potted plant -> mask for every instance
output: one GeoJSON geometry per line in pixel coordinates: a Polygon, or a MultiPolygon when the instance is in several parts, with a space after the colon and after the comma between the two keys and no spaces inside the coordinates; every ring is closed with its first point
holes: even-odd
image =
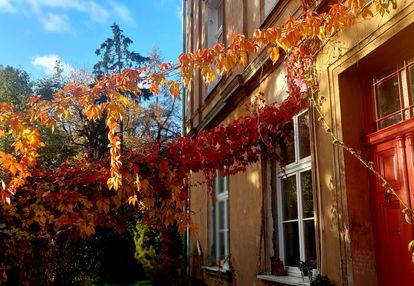
{"type": "Polygon", "coordinates": [[[277,276],[282,276],[286,275],[285,266],[284,268],[283,260],[282,262],[279,258],[273,257],[271,257],[271,274],[277,276]]]}

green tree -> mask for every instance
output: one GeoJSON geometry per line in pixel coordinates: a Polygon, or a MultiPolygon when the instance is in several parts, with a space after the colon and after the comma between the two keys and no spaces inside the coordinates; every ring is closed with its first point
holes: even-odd
{"type": "Polygon", "coordinates": [[[32,85],[30,81],[30,78],[26,71],[19,68],[15,68],[11,66],[5,66],[7,67],[0,66],[0,102],[12,102],[17,110],[23,110],[27,103],[28,98],[32,93],[32,85]]]}
{"type": "MultiPolygon", "coordinates": [[[[131,39],[123,34],[123,30],[115,23],[111,27],[112,33],[112,37],[105,40],[94,53],[101,58],[93,67],[93,73],[97,79],[104,75],[109,75],[112,73],[118,73],[127,68],[137,68],[149,63],[149,58],[145,57],[134,51],[130,51],[130,47],[133,42],[131,39]]],[[[98,152],[99,155],[104,155],[107,150],[107,146],[109,142],[106,135],[101,137],[98,134],[107,134],[103,118],[94,122],[89,123],[88,128],[84,130],[84,135],[92,139],[93,146],[94,150],[98,152]]],[[[143,89],[140,98],[135,99],[138,104],[142,99],[146,100],[150,97],[150,93],[148,89],[143,89]]],[[[124,148],[124,133],[125,129],[131,129],[130,127],[126,128],[124,127],[125,123],[121,122],[119,127],[121,138],[121,144],[124,148]]],[[[136,112],[139,109],[139,105],[134,107],[132,112],[136,112]]],[[[102,100],[106,100],[106,95],[102,95],[102,100]]],[[[129,93],[124,95],[130,97],[129,93]]]]}
{"type": "Polygon", "coordinates": [[[64,87],[67,82],[64,80],[63,75],[64,70],[61,63],[57,60],[56,62],[53,75],[49,77],[45,77],[40,79],[34,83],[34,90],[35,94],[40,95],[42,99],[49,100],[53,98],[53,94],[64,87]]]}
{"type": "Polygon", "coordinates": [[[112,38],[107,38],[100,46],[95,52],[96,55],[101,57],[101,60],[97,62],[94,66],[93,74],[98,78],[104,75],[108,75],[114,72],[120,72],[126,68],[140,67],[148,63],[149,59],[148,57],[141,56],[140,54],[134,51],[130,51],[129,46],[134,43],[130,38],[124,35],[123,32],[115,22],[111,27],[112,33],[112,38]]]}
{"type": "MultiPolygon", "coordinates": [[[[42,139],[46,142],[50,143],[40,150],[40,154],[39,163],[46,167],[52,168],[57,167],[66,160],[69,156],[73,156],[80,151],[78,144],[73,140],[72,135],[68,130],[68,122],[59,122],[62,123],[53,130],[50,128],[44,128],[40,129],[42,139]]],[[[55,66],[53,75],[44,77],[34,82],[33,87],[34,93],[44,100],[51,100],[54,94],[63,88],[68,82],[72,81],[72,78],[64,78],[64,70],[60,62],[58,60],[55,66]]]]}

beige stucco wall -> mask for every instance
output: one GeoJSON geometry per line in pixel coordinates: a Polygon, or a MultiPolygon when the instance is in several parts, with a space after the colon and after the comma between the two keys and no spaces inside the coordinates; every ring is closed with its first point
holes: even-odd
{"type": "MultiPolygon", "coordinates": [[[[260,281],[256,281],[256,275],[259,271],[258,266],[259,252],[262,203],[262,199],[261,178],[260,174],[261,170],[259,162],[248,167],[246,172],[231,176],[229,180],[229,220],[230,258],[231,264],[234,268],[233,281],[237,281],[237,285],[259,285],[260,281]]],[[[196,241],[199,240],[203,249],[205,265],[209,265],[211,249],[211,241],[209,238],[211,228],[209,211],[212,201],[208,193],[206,186],[191,188],[190,201],[192,217],[192,222],[196,225],[197,231],[192,234],[190,243],[194,251],[196,241]]],[[[226,121],[233,120],[247,113],[244,103],[230,115],[226,121]]],[[[202,174],[192,174],[192,182],[196,182],[204,179],[202,174]]],[[[208,275],[204,275],[206,280],[211,279],[208,275]]]]}
{"type": "MultiPolygon", "coordinates": [[[[315,132],[313,169],[316,173],[315,192],[314,200],[317,211],[319,267],[323,274],[328,275],[335,285],[377,285],[375,265],[375,256],[369,190],[369,175],[361,165],[332,144],[332,140],[315,120],[313,128],[315,132]]],[[[341,33],[326,46],[319,59],[318,64],[320,91],[326,98],[323,109],[328,122],[339,137],[368,156],[364,143],[363,92],[359,85],[364,70],[354,68],[363,59],[368,59],[371,53],[402,30],[414,22],[414,4],[412,0],[398,1],[398,8],[382,18],[378,17],[368,21],[359,20],[355,26],[341,33]]],[[[262,190],[261,164],[257,163],[248,168],[247,172],[230,177],[229,196],[230,224],[230,247],[231,261],[234,267],[237,285],[261,285],[261,281],[255,278],[259,271],[260,243],[262,199],[262,190]]],[[[226,0],[226,32],[244,32],[250,36],[257,27],[263,24],[258,9],[259,0],[246,1],[238,0],[226,0]],[[242,3],[247,10],[244,14],[234,13],[242,3]]],[[[191,201],[192,221],[197,227],[198,231],[192,235],[190,242],[192,247],[197,240],[201,241],[205,263],[208,264],[210,252],[209,239],[209,208],[210,200],[204,187],[191,188],[191,201]]],[[[264,93],[268,102],[280,101],[285,95],[284,90],[286,86],[281,67],[274,67],[273,71],[257,85],[250,88],[246,97],[222,122],[226,123],[246,113],[246,105],[252,96],[257,95],[259,91],[264,93]]],[[[209,98],[205,97],[206,89],[196,77],[193,89],[193,100],[188,104],[193,107],[188,119],[192,119],[193,127],[197,127],[219,100],[220,92],[215,93],[209,98]]],[[[379,62],[398,56],[405,44],[401,42],[402,38],[392,43],[390,51],[384,51],[376,57],[379,62]]],[[[280,21],[284,20],[287,13],[295,13],[297,6],[295,1],[280,1],[285,9],[274,12],[280,14],[280,21]]],[[[237,72],[222,80],[222,88],[227,85],[237,72]]],[[[411,42],[413,33],[406,33],[406,40],[411,42]]],[[[195,181],[200,179],[199,174],[193,174],[191,178],[195,181]]],[[[202,41],[197,41],[197,47],[202,47],[202,41]]]]}

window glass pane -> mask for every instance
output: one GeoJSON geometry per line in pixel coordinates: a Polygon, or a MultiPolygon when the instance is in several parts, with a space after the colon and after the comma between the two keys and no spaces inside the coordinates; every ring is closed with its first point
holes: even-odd
{"type": "Polygon", "coordinates": [[[224,178],[222,176],[221,172],[219,172],[216,178],[217,182],[217,188],[218,186],[217,193],[218,194],[220,194],[224,192],[225,191],[224,186],[224,178]]]}
{"type": "Polygon", "coordinates": [[[301,159],[310,156],[310,148],[309,127],[309,117],[308,112],[307,112],[299,116],[298,117],[298,123],[299,143],[299,158],[301,159]]]}
{"type": "Polygon", "coordinates": [[[386,119],[380,121],[380,128],[384,128],[388,126],[390,126],[401,121],[401,113],[394,115],[386,119]]]}
{"type": "Polygon", "coordinates": [[[314,221],[313,219],[311,220],[307,220],[303,222],[304,231],[304,235],[305,255],[305,259],[308,260],[315,260],[316,262],[316,249],[315,228],[314,221]]]}
{"type": "Polygon", "coordinates": [[[224,231],[220,231],[219,234],[219,259],[224,259],[226,257],[225,248],[225,233],[224,231]]]}
{"type": "Polygon", "coordinates": [[[223,184],[224,182],[222,181],[224,181],[222,176],[221,175],[220,173],[219,176],[217,178],[217,193],[220,194],[224,193],[224,187],[223,189],[224,184],[223,184]]]}
{"type": "Polygon", "coordinates": [[[214,264],[217,262],[218,258],[216,252],[218,246],[217,243],[217,206],[215,202],[212,202],[212,232],[211,236],[212,242],[212,251],[211,255],[212,259],[212,264],[214,264]]]}
{"type": "Polygon", "coordinates": [[[222,30],[223,16],[223,9],[222,0],[220,0],[217,8],[217,30],[218,32],[221,28],[222,30]]]}
{"type": "Polygon", "coordinates": [[[286,132],[287,136],[287,142],[282,143],[283,148],[281,154],[281,163],[285,165],[289,164],[295,161],[295,157],[294,138],[294,134],[293,123],[288,123],[285,128],[286,132]]]}
{"type": "Polygon", "coordinates": [[[411,94],[410,95],[410,105],[414,104],[414,65],[410,67],[409,68],[409,90],[411,94]]]}
{"type": "Polygon", "coordinates": [[[371,109],[372,114],[373,124],[373,130],[377,130],[377,127],[376,122],[378,118],[377,119],[376,109],[375,105],[376,101],[374,90],[374,88],[371,88],[371,105],[372,111],[371,109]]]}
{"type": "Polygon", "coordinates": [[[300,174],[301,180],[302,199],[303,217],[305,218],[314,217],[313,199],[312,182],[311,171],[307,171],[300,174]]]}
{"type": "Polygon", "coordinates": [[[399,86],[398,77],[399,76],[395,75],[378,84],[377,89],[379,116],[381,118],[388,115],[401,109],[399,93],[399,86]]]}
{"type": "Polygon", "coordinates": [[[225,227],[225,201],[222,201],[218,203],[218,207],[219,225],[219,230],[223,230],[225,227]]]}
{"type": "Polygon", "coordinates": [[[278,1],[279,0],[264,0],[264,16],[267,17],[267,16],[278,1]]]}
{"type": "Polygon", "coordinates": [[[298,215],[297,210],[297,199],[296,180],[296,176],[294,175],[281,180],[282,204],[283,202],[283,220],[288,220],[297,219],[298,215]]]}
{"type": "Polygon", "coordinates": [[[284,248],[285,256],[285,265],[288,266],[298,266],[299,264],[300,259],[299,246],[299,240],[298,223],[296,222],[290,222],[288,223],[284,223],[284,234],[285,250],[284,248]]]}

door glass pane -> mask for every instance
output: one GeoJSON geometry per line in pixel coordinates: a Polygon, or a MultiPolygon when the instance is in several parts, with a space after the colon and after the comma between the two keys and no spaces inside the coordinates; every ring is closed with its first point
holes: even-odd
{"type": "Polygon", "coordinates": [[[298,215],[297,210],[297,201],[296,180],[296,176],[294,175],[292,176],[291,176],[281,180],[282,201],[283,205],[283,220],[288,220],[297,219],[298,215]]]}
{"type": "Polygon", "coordinates": [[[380,128],[384,128],[392,125],[401,121],[401,114],[399,113],[397,114],[392,116],[386,119],[380,121],[380,128]]]}
{"type": "Polygon", "coordinates": [[[308,112],[307,112],[299,116],[298,117],[298,121],[299,141],[299,158],[301,159],[310,156],[310,148],[309,127],[309,117],[308,112]]]}
{"type": "Polygon", "coordinates": [[[305,171],[307,172],[302,172],[300,175],[301,183],[302,197],[303,217],[305,218],[314,217],[313,199],[312,182],[311,171],[305,171]]]}
{"type": "Polygon", "coordinates": [[[305,255],[305,259],[308,260],[315,260],[316,262],[316,249],[315,228],[314,221],[313,219],[311,220],[307,220],[303,222],[304,231],[304,235],[305,255]]]}
{"type": "Polygon", "coordinates": [[[285,265],[288,266],[298,266],[299,264],[300,259],[299,246],[299,240],[298,223],[296,222],[290,222],[288,223],[284,223],[284,227],[285,257],[285,265]]]}
{"type": "MultiPolygon", "coordinates": [[[[371,88],[370,93],[371,91],[370,97],[371,95],[371,104],[372,102],[371,107],[372,117],[374,121],[374,123],[377,119],[377,117],[375,107],[375,103],[376,99],[375,97],[374,88],[371,88]]],[[[376,125],[375,124],[374,129],[376,129],[376,125]]]]}
{"type": "Polygon", "coordinates": [[[386,116],[401,109],[399,93],[399,84],[398,77],[399,76],[395,75],[391,77],[378,84],[377,89],[378,99],[379,117],[381,118],[386,116]]]}
{"type": "Polygon", "coordinates": [[[410,100],[410,105],[414,104],[414,65],[410,67],[409,68],[409,82],[410,100]]]}

